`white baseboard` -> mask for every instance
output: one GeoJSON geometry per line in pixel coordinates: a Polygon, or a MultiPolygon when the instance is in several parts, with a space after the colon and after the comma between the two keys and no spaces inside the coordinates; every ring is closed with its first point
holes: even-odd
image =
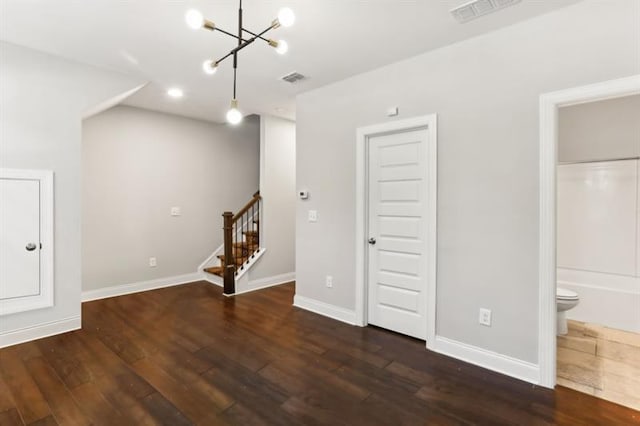
{"type": "Polygon", "coordinates": [[[45,323],[34,326],[8,332],[0,335],[0,348],[11,346],[18,344],[67,332],[80,329],[81,327],[81,317],[79,316],[72,317],[56,321],[45,323]]]}
{"type": "Polygon", "coordinates": [[[278,285],[290,282],[295,281],[296,277],[295,272],[288,272],[290,273],[281,274],[274,276],[253,280],[249,281],[248,285],[252,290],[256,290],[262,288],[278,285]]]}
{"type": "Polygon", "coordinates": [[[434,345],[428,345],[429,349],[442,354],[494,371],[531,383],[538,384],[540,377],[540,370],[538,365],[527,362],[501,354],[474,346],[463,343],[440,336],[436,336],[434,345]]]}
{"type": "Polygon", "coordinates": [[[237,292],[230,297],[255,291],[260,290],[279,285],[295,281],[295,272],[291,272],[270,277],[267,277],[255,280],[249,281],[244,289],[238,289],[243,285],[241,280],[236,281],[236,288],[237,292]]]}
{"type": "Polygon", "coordinates": [[[82,302],[86,302],[129,294],[179,285],[204,280],[203,273],[191,273],[182,275],[169,277],[134,283],[112,286],[99,289],[82,292],[82,302]]]}
{"type": "Polygon", "coordinates": [[[347,309],[308,298],[298,295],[294,295],[294,306],[346,323],[353,325],[356,325],[356,315],[355,311],[347,309]]]}

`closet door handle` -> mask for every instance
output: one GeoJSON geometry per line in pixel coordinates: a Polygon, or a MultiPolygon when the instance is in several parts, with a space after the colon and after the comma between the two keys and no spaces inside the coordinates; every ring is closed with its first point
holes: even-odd
{"type": "Polygon", "coordinates": [[[28,251],[34,251],[36,249],[37,245],[34,243],[28,243],[25,248],[28,251]]]}

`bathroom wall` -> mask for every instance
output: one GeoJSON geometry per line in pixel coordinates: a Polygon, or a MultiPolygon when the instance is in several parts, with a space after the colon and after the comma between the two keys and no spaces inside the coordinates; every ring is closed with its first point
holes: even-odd
{"type": "Polygon", "coordinates": [[[587,103],[560,108],[558,133],[559,137],[558,157],[560,163],[605,160],[640,157],[640,95],[634,95],[600,101],[587,103]]]}
{"type": "Polygon", "coordinates": [[[559,165],[558,170],[558,239],[557,243],[558,285],[576,291],[580,297],[580,305],[567,312],[567,318],[640,333],[640,212],[638,205],[640,194],[638,159],[629,160],[605,161],[559,165]]]}

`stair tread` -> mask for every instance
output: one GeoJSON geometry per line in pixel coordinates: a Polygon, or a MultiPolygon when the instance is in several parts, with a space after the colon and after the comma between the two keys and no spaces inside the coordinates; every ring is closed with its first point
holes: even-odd
{"type": "MultiPolygon", "coordinates": [[[[235,260],[236,267],[237,266],[241,265],[250,257],[248,256],[236,256],[234,260],[235,260]]],[[[225,260],[224,262],[225,256],[223,255],[218,255],[218,260],[219,258],[224,265],[225,260]]]]}
{"type": "Polygon", "coordinates": [[[223,276],[223,272],[224,268],[221,266],[215,266],[217,267],[213,267],[205,268],[204,271],[211,274],[217,275],[221,277],[223,276]]]}
{"type": "Polygon", "coordinates": [[[236,248],[240,248],[257,249],[258,245],[259,244],[254,243],[242,242],[238,242],[234,243],[234,245],[236,248]]]}

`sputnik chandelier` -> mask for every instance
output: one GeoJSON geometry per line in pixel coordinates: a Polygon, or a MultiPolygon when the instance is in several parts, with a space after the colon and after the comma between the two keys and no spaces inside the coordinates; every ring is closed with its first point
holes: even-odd
{"type": "Polygon", "coordinates": [[[266,33],[281,26],[286,27],[292,26],[295,20],[295,16],[291,9],[285,7],[279,11],[277,19],[273,20],[270,26],[261,32],[257,33],[250,31],[243,27],[243,17],[242,0],[240,0],[238,14],[238,30],[237,35],[220,28],[213,22],[205,19],[201,12],[194,9],[188,10],[185,16],[188,27],[196,30],[202,28],[211,31],[218,31],[237,40],[237,46],[219,59],[215,60],[211,59],[205,60],[202,66],[205,73],[211,75],[215,74],[220,63],[229,57],[233,57],[233,97],[231,101],[231,105],[226,115],[227,121],[232,124],[239,124],[242,120],[243,116],[239,109],[236,94],[238,58],[238,53],[258,39],[263,41],[275,49],[278,54],[285,54],[288,49],[288,44],[283,40],[274,40],[263,37],[266,33]]]}

